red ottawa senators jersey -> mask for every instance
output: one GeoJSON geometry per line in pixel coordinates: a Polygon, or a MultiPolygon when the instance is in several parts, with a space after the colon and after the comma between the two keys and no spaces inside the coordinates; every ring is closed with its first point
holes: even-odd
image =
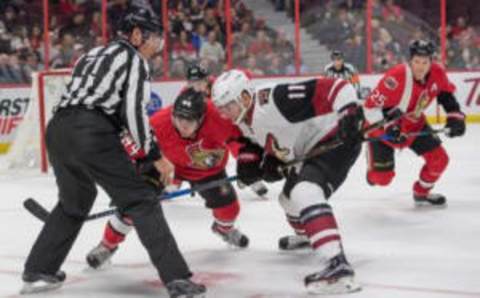
{"type": "Polygon", "coordinates": [[[412,71],[410,67],[407,63],[397,65],[388,70],[375,88],[367,98],[364,105],[366,119],[371,123],[378,121],[383,117],[382,110],[387,110],[393,108],[399,108],[405,115],[400,121],[400,127],[403,132],[413,132],[418,131],[425,125],[425,118],[424,111],[437,96],[442,92],[454,93],[455,87],[448,79],[445,70],[437,63],[433,62],[429,73],[424,83],[414,80],[412,71]]]}
{"type": "Polygon", "coordinates": [[[150,119],[150,123],[157,139],[160,150],[165,157],[172,162],[175,168],[175,175],[177,179],[192,181],[197,181],[208,177],[218,173],[224,169],[228,159],[228,154],[229,148],[226,143],[231,139],[238,137],[240,133],[237,127],[230,121],[222,118],[210,100],[207,104],[206,113],[202,124],[193,139],[185,139],[180,136],[173,124],[172,117],[172,106],[163,109],[154,114],[150,119]]]}

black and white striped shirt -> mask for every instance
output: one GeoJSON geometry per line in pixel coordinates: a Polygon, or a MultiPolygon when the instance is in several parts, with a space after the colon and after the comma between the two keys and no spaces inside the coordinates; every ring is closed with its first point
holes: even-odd
{"type": "Polygon", "coordinates": [[[105,46],[94,48],[79,58],[74,67],[71,80],[66,86],[66,90],[62,96],[57,108],[63,108],[71,106],[80,106],[100,110],[116,120],[129,131],[135,142],[148,153],[151,149],[152,137],[145,108],[150,98],[150,77],[148,63],[133,46],[124,40],[117,40],[105,46]]]}

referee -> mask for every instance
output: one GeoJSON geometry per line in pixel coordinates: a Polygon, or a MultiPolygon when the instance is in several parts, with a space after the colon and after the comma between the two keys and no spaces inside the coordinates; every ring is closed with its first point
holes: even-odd
{"type": "Polygon", "coordinates": [[[165,219],[154,188],[140,178],[122,145],[119,135],[122,129],[127,129],[137,144],[154,160],[159,158],[158,150],[152,147],[153,142],[145,107],[150,97],[150,78],[147,60],[162,48],[161,23],[150,7],[132,6],[122,22],[124,37],[105,46],[94,48],[76,62],[71,79],[47,128],[46,141],[50,162],[54,170],[59,192],[59,200],[49,216],[26,261],[23,276],[24,286],[21,293],[26,294],[54,289],[61,286],[66,276],[60,268],[71,248],[95,200],[97,193],[96,184],[100,185],[108,194],[121,213],[128,215],[132,220],[139,236],[171,297],[185,295],[189,297],[202,297],[206,291],[205,286],[190,282],[191,273],[178,247],[165,219]]]}

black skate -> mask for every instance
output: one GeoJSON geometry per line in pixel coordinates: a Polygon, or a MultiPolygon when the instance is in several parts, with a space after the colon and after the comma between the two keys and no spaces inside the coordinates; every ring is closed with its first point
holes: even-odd
{"type": "Polygon", "coordinates": [[[420,195],[414,194],[414,201],[416,206],[419,207],[433,206],[438,207],[445,207],[446,205],[446,197],[440,194],[439,194],[431,193],[433,194],[424,195],[420,195]]]}
{"type": "Polygon", "coordinates": [[[38,273],[24,272],[22,276],[23,282],[24,280],[24,285],[19,294],[30,294],[54,290],[60,288],[66,278],[66,274],[62,271],[59,271],[53,275],[49,274],[38,273]]]}
{"type": "Polygon", "coordinates": [[[87,254],[86,259],[87,262],[91,268],[96,269],[97,269],[107,263],[118,248],[118,246],[112,250],[112,249],[107,248],[103,243],[100,243],[95,247],[87,254]]]}
{"type": "Polygon", "coordinates": [[[309,239],[306,235],[288,235],[290,236],[285,236],[280,238],[278,242],[279,249],[282,250],[295,250],[307,248],[311,248],[311,245],[309,239]]]}
{"type": "Polygon", "coordinates": [[[254,183],[249,187],[260,197],[265,198],[264,196],[268,193],[268,189],[264,183],[260,181],[254,183]]]}
{"type": "MultiPolygon", "coordinates": [[[[261,181],[257,181],[249,186],[252,191],[261,198],[264,199],[268,199],[264,196],[268,193],[268,189],[265,184],[261,181]]],[[[241,189],[242,189],[248,186],[242,183],[242,182],[237,180],[237,186],[241,189]]]]}
{"type": "Polygon", "coordinates": [[[340,254],[329,260],[328,266],[324,270],[306,276],[304,281],[308,292],[312,294],[338,294],[354,292],[361,290],[361,286],[354,281],[354,272],[351,266],[348,262],[343,254],[340,254]]]}
{"type": "Polygon", "coordinates": [[[179,279],[170,282],[166,284],[167,290],[171,298],[200,298],[205,297],[206,290],[205,286],[201,284],[197,284],[187,279],[179,279]]]}
{"type": "Polygon", "coordinates": [[[216,223],[213,223],[213,224],[211,228],[213,232],[221,237],[224,241],[233,246],[241,248],[245,248],[249,245],[249,241],[248,237],[235,228],[230,229],[228,232],[225,232],[220,229],[216,223]]]}

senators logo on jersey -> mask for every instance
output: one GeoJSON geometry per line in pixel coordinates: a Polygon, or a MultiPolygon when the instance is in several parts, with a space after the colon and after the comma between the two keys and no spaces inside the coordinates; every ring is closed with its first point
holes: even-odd
{"type": "Polygon", "coordinates": [[[423,112],[428,106],[430,102],[430,98],[427,90],[424,90],[419,96],[418,102],[417,103],[415,107],[414,114],[414,118],[416,119],[420,118],[423,112]]]}
{"type": "Polygon", "coordinates": [[[201,141],[192,144],[186,147],[186,151],[191,161],[190,165],[194,168],[201,169],[209,169],[219,165],[223,161],[225,154],[225,149],[208,149],[202,148],[202,139],[201,141]]]}

